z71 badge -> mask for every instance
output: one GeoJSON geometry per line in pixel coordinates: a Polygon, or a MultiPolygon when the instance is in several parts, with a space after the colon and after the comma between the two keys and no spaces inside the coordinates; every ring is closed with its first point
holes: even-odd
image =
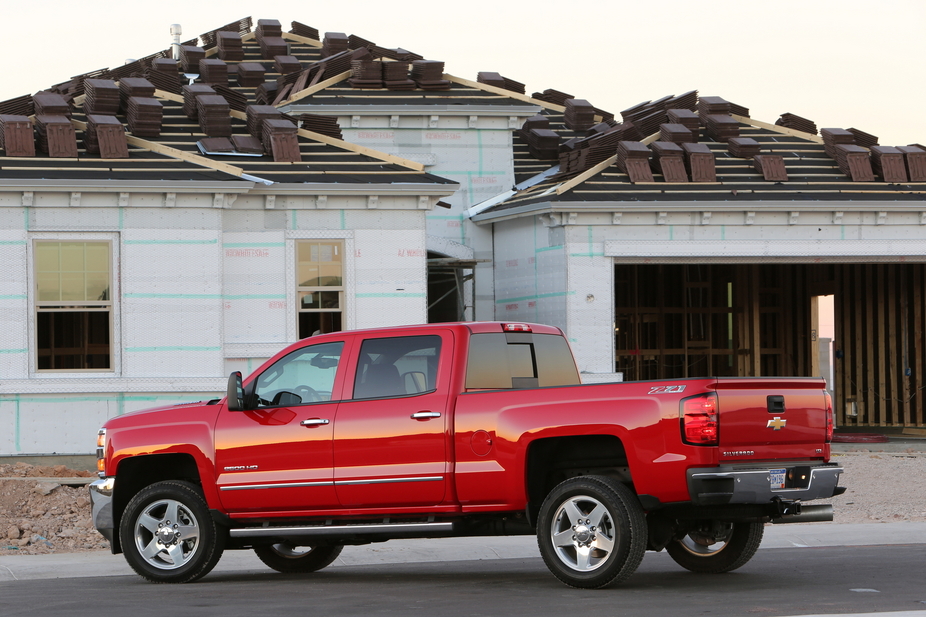
{"type": "Polygon", "coordinates": [[[675,385],[673,386],[655,386],[650,389],[648,393],[649,394],[678,393],[684,392],[686,385],[675,385]]]}

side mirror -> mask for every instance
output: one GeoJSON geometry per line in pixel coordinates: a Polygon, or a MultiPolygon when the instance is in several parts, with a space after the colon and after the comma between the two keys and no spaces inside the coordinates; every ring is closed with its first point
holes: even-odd
{"type": "Polygon", "coordinates": [[[227,407],[229,411],[244,411],[244,395],[242,381],[242,373],[238,371],[230,373],[227,386],[227,407]]]}

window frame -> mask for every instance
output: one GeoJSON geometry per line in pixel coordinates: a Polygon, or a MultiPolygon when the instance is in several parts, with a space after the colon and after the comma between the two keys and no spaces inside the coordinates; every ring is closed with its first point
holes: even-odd
{"type": "Polygon", "coordinates": [[[37,378],[70,375],[110,377],[121,374],[121,343],[120,330],[118,262],[119,239],[117,234],[83,234],[38,233],[30,235],[28,245],[28,270],[30,297],[29,309],[30,315],[28,332],[30,377],[37,378]],[[109,273],[109,299],[105,301],[59,301],[39,300],[39,280],[37,246],[43,243],[78,243],[85,244],[98,243],[107,245],[109,273]],[[65,313],[103,312],[108,314],[109,340],[109,368],[39,368],[39,313],[65,313]],[[55,309],[42,307],[61,307],[55,309]]]}
{"type": "Polygon", "coordinates": [[[338,313],[340,317],[340,330],[333,330],[332,332],[344,331],[350,329],[348,323],[347,300],[348,242],[346,238],[293,238],[293,275],[295,295],[295,331],[296,339],[307,338],[312,333],[300,337],[300,319],[302,314],[338,313]],[[334,286],[306,286],[301,284],[300,277],[300,262],[299,258],[300,248],[302,244],[328,244],[337,246],[340,251],[340,285],[334,286]],[[304,293],[321,293],[324,292],[336,292],[338,296],[338,309],[314,308],[303,309],[301,299],[304,293]]]}

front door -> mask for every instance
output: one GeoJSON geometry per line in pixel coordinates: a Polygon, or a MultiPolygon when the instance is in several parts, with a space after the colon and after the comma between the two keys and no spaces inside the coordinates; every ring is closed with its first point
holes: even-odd
{"type": "Polygon", "coordinates": [[[342,357],[345,351],[345,341],[305,346],[281,358],[260,374],[246,388],[246,411],[230,411],[222,409],[215,429],[217,482],[222,502],[228,512],[285,511],[330,508],[338,505],[333,480],[332,445],[333,428],[343,380],[342,357]]]}
{"type": "Polygon", "coordinates": [[[334,434],[334,459],[337,496],[342,506],[386,507],[439,505],[444,498],[448,481],[448,427],[449,355],[452,348],[451,333],[444,332],[431,335],[357,339],[355,347],[359,345],[351,399],[340,403],[334,434]]]}

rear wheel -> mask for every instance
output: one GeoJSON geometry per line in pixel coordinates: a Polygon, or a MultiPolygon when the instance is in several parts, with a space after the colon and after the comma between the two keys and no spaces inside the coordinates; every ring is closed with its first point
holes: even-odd
{"type": "Polygon", "coordinates": [[[344,545],[310,546],[296,546],[289,543],[279,543],[268,546],[255,546],[254,550],[259,559],[267,566],[281,573],[304,573],[313,572],[324,568],[332,563],[341,553],[344,545]]]}
{"type": "Polygon", "coordinates": [[[718,523],[708,524],[691,531],[682,538],[674,540],[666,546],[667,553],[681,566],[693,572],[702,573],[720,573],[734,570],[746,564],[755,554],[762,540],[764,532],[764,524],[755,522],[742,522],[740,523],[718,523]]]}
{"type": "Polygon", "coordinates": [[[583,588],[599,588],[622,581],[632,575],[642,561],[647,539],[646,523],[642,509],[635,495],[620,482],[604,476],[585,476],[564,481],[550,492],[541,507],[537,528],[539,548],[544,561],[552,573],[567,585],[583,588]]]}
{"type": "Polygon", "coordinates": [[[162,583],[183,583],[195,581],[212,570],[222,555],[225,542],[225,531],[217,526],[211,517],[204,499],[196,486],[183,481],[162,481],[140,490],[128,503],[120,521],[120,539],[127,563],[140,575],[151,582],[162,583]]]}

